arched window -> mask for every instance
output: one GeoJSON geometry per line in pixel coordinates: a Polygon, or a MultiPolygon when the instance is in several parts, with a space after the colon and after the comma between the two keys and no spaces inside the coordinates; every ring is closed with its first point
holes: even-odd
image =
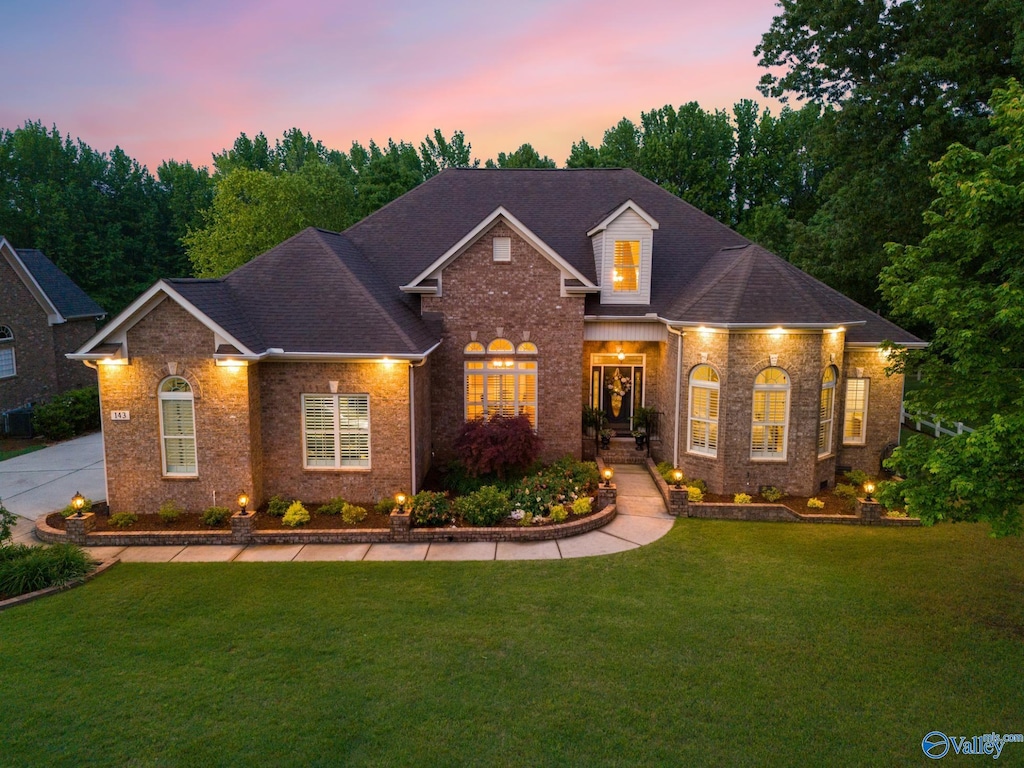
{"type": "Polygon", "coordinates": [[[490,354],[514,354],[515,348],[511,341],[503,338],[497,338],[490,342],[487,348],[487,352],[490,354]]]}
{"type": "Polygon", "coordinates": [[[537,426],[537,374],[537,345],[524,341],[517,351],[514,345],[506,339],[496,339],[487,346],[488,359],[484,360],[466,360],[464,381],[465,387],[465,417],[467,421],[501,415],[507,416],[526,415],[535,430],[537,426]]]}
{"type": "Polygon", "coordinates": [[[197,476],[196,436],[193,391],[186,379],[179,377],[169,377],[160,384],[159,390],[161,441],[165,476],[197,476]]]}
{"type": "Polygon", "coordinates": [[[14,335],[10,327],[4,325],[0,325],[0,378],[6,378],[16,376],[16,371],[14,341],[14,335]]]}
{"type": "Polygon", "coordinates": [[[464,349],[464,354],[471,355],[480,355],[484,354],[485,350],[484,346],[479,342],[474,341],[466,345],[464,349]]]}
{"type": "Polygon", "coordinates": [[[832,453],[835,394],[837,379],[837,369],[833,366],[828,366],[825,370],[822,378],[820,398],[820,416],[818,442],[818,457],[823,457],[832,453]]]}
{"type": "Polygon", "coordinates": [[[689,451],[713,457],[717,457],[719,407],[719,392],[720,388],[719,375],[710,365],[702,364],[694,368],[690,374],[689,391],[689,451]]]}
{"type": "Polygon", "coordinates": [[[785,460],[786,454],[790,381],[788,375],[782,368],[770,367],[761,371],[755,379],[753,391],[751,458],[785,460]]]}

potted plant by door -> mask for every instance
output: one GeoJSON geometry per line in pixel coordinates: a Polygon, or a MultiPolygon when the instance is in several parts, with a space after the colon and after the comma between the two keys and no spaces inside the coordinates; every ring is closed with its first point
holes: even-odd
{"type": "Polygon", "coordinates": [[[604,428],[599,431],[600,443],[602,449],[607,449],[610,445],[610,441],[614,433],[611,429],[604,428]]]}
{"type": "Polygon", "coordinates": [[[634,410],[633,419],[633,427],[632,434],[636,441],[636,446],[637,450],[641,450],[647,445],[649,445],[649,436],[654,424],[656,417],[656,413],[655,409],[650,407],[639,406],[634,410]]]}

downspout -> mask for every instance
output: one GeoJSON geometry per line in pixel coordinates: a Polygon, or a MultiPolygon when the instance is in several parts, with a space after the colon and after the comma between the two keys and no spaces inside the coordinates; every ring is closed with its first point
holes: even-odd
{"type": "Polygon", "coordinates": [[[669,326],[666,326],[668,330],[678,336],[677,357],[677,370],[675,394],[674,423],[673,466],[678,468],[679,464],[679,433],[681,382],[683,332],[675,330],[669,326]]]}
{"type": "MultiPolygon", "coordinates": [[[[104,459],[104,467],[106,468],[105,432],[102,415],[102,400],[100,404],[101,414],[101,448],[104,459]]],[[[91,368],[97,372],[97,386],[99,390],[99,365],[87,359],[82,361],[87,367],[91,368]]],[[[104,492],[106,497],[105,501],[109,504],[110,499],[108,477],[106,470],[104,468],[104,492]]]]}
{"type": "Polygon", "coordinates": [[[410,495],[414,495],[418,492],[417,485],[417,456],[415,394],[415,368],[422,367],[426,362],[427,358],[425,357],[418,363],[409,363],[409,391],[410,413],[410,450],[411,464],[410,468],[411,474],[410,495]]]}

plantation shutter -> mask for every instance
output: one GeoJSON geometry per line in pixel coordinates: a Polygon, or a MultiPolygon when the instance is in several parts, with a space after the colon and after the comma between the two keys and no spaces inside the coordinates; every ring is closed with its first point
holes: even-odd
{"type": "Polygon", "coordinates": [[[303,395],[303,404],[306,462],[306,467],[336,467],[338,454],[335,408],[335,398],[330,396],[303,395]]]}
{"type": "Polygon", "coordinates": [[[342,467],[370,467],[369,444],[369,408],[368,395],[338,395],[340,458],[342,467]]]}
{"type": "Polygon", "coordinates": [[[194,414],[193,401],[189,399],[163,399],[161,403],[164,440],[165,474],[195,474],[197,470],[194,414]]]}

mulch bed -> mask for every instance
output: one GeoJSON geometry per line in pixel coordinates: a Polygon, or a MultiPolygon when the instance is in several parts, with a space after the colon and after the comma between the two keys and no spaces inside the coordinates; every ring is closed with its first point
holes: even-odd
{"type": "MultiPolygon", "coordinates": [[[[96,514],[94,532],[197,531],[230,530],[230,522],[226,521],[219,526],[212,527],[201,523],[201,513],[184,513],[173,523],[165,523],[158,514],[139,514],[139,521],[125,529],[109,525],[109,514],[105,503],[96,503],[92,509],[96,514]]],[[[294,528],[283,525],[282,518],[271,516],[262,511],[256,515],[254,529],[261,530],[301,531],[305,529],[331,530],[387,529],[391,526],[389,516],[374,511],[371,505],[359,505],[367,508],[368,514],[362,522],[355,524],[346,524],[340,515],[321,515],[311,511],[311,523],[294,528]]],[[[46,519],[47,525],[58,530],[65,530],[65,518],[59,513],[51,513],[46,519]]],[[[499,528],[518,528],[518,522],[506,519],[492,527],[499,528]]],[[[594,504],[590,513],[583,515],[570,515],[567,521],[583,519],[599,512],[594,504]]],[[[461,519],[452,525],[459,528],[474,528],[461,519]]]]}
{"type": "MultiPolygon", "coordinates": [[[[758,494],[751,494],[753,504],[762,504],[775,503],[782,504],[799,514],[808,515],[840,515],[855,516],[855,511],[848,506],[846,501],[836,496],[830,491],[824,491],[814,497],[824,502],[826,507],[819,509],[812,509],[807,506],[808,497],[786,496],[776,502],[769,502],[758,494]]],[[[734,504],[734,495],[704,494],[704,502],[728,503],[734,504]]]]}

